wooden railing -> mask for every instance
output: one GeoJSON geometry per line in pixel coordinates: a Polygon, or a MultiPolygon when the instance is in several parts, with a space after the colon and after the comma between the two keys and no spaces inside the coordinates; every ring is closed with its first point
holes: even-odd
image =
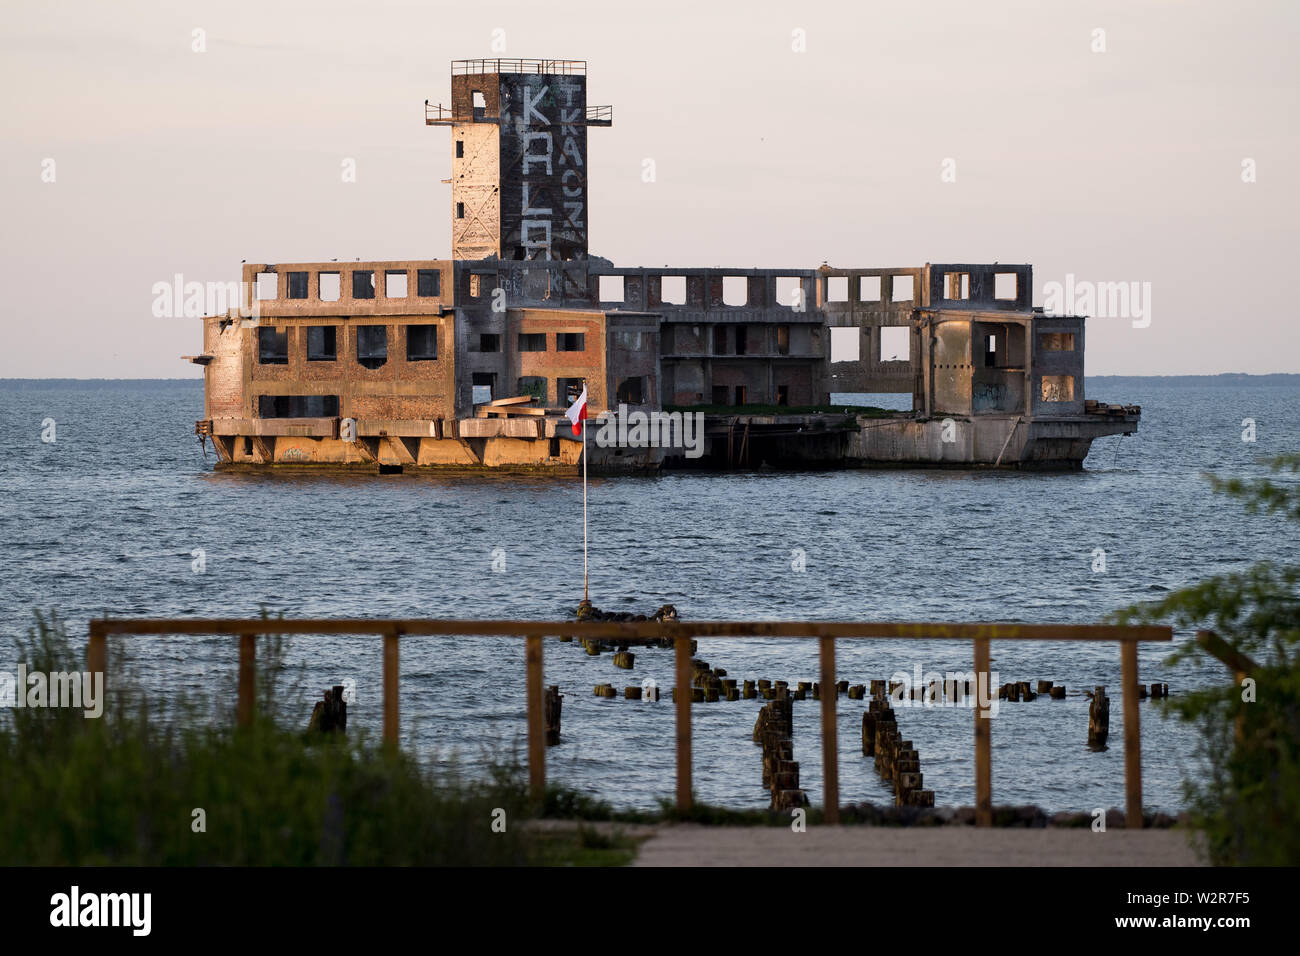
{"type": "Polygon", "coordinates": [[[545,790],[545,732],[543,710],[543,637],[558,636],[598,640],[637,640],[672,639],[675,648],[676,798],[678,809],[687,810],[692,806],[691,645],[692,638],[817,638],[819,646],[824,821],[833,824],[839,821],[839,804],[835,643],[837,639],[972,640],[977,699],[974,714],[976,824],[992,825],[990,716],[977,700],[981,680],[988,696],[997,690],[988,686],[991,641],[1114,641],[1120,644],[1125,760],[1126,826],[1139,829],[1143,824],[1137,642],[1172,640],[1172,629],[1164,626],[1042,625],[999,623],[822,622],[808,621],[708,622],[558,622],[410,619],[101,619],[90,621],[87,660],[89,671],[107,674],[107,640],[108,635],[223,634],[240,636],[236,722],[247,727],[254,718],[255,636],[271,634],[373,634],[383,636],[383,742],[395,748],[399,734],[399,641],[404,637],[439,635],[523,637],[526,642],[526,707],[530,790],[538,797],[545,790]]]}

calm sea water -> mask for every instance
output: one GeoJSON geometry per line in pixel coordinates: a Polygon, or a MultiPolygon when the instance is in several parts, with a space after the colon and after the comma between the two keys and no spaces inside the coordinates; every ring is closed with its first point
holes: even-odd
{"type": "MultiPolygon", "coordinates": [[[[883,619],[1094,623],[1107,612],[1264,557],[1294,557],[1291,529],[1209,492],[1202,472],[1248,476],[1262,473],[1261,458],[1300,447],[1300,388],[1294,384],[1211,385],[1140,379],[1089,380],[1089,396],[1144,406],[1139,435],[1097,441],[1082,473],[1058,475],[910,471],[708,474],[593,480],[590,489],[592,598],[603,608],[647,612],[671,602],[686,619],[883,619]],[[1242,442],[1242,419],[1256,421],[1257,442],[1242,442]],[[1096,548],[1106,551],[1106,572],[1092,571],[1096,548]],[[806,571],[791,570],[796,548],[806,554],[806,571]]],[[[34,609],[58,609],[78,637],[92,616],[236,616],[283,611],[284,615],[565,619],[581,599],[581,484],[572,479],[216,475],[191,431],[203,405],[198,382],[4,382],[0,386],[0,670],[14,670],[14,639],[30,626],[34,609]],[[55,420],[55,443],[40,440],[45,419],[55,420]],[[203,574],[192,570],[196,548],[206,554],[203,574]],[[492,569],[499,548],[506,570],[492,569]]],[[[999,681],[1048,678],[1071,688],[1069,700],[1004,704],[993,724],[994,801],[1081,810],[1123,804],[1118,648],[1111,645],[1001,644],[992,648],[999,681]],[[1086,750],[1087,701],[1076,692],[1099,683],[1112,688],[1111,750],[1086,750]]],[[[672,685],[671,651],[641,648],[632,673],[615,669],[610,654],[588,658],[578,645],[547,642],[546,679],[564,691],[563,744],[547,755],[551,778],[625,806],[650,806],[673,791],[672,705],[593,698],[595,683],[672,685]]],[[[433,764],[474,772],[495,756],[524,749],[523,643],[500,639],[411,638],[402,643],[403,742],[433,764]]],[[[355,680],[350,726],[379,732],[380,650],[378,638],[295,638],[290,647],[283,707],[303,724],[325,686],[355,680]]],[[[745,701],[696,708],[696,787],[702,799],[737,807],[765,807],[759,750],[749,739],[759,702],[745,701]]],[[[204,692],[234,699],[234,648],[229,638],[136,638],[129,668],[141,687],[163,700],[204,692]]],[[[972,718],[967,708],[900,709],[900,727],[920,751],[925,781],[943,806],[973,802],[972,718]]],[[[1181,778],[1195,772],[1194,737],[1154,702],[1141,709],[1146,804],[1172,812],[1182,806],[1181,778]]],[[[839,673],[857,684],[905,670],[969,670],[968,644],[846,640],[839,645],[839,673]]],[[[704,640],[699,655],[738,678],[815,679],[816,647],[807,641],[704,640]]],[[[846,801],[890,799],[858,747],[862,704],[841,701],[841,794],[846,801]]],[[[817,704],[795,703],[795,752],[806,791],[820,803],[821,775],[817,704]]],[[[1218,667],[1163,664],[1167,646],[1141,648],[1141,679],[1168,681],[1173,693],[1227,677],[1218,667]]]]}

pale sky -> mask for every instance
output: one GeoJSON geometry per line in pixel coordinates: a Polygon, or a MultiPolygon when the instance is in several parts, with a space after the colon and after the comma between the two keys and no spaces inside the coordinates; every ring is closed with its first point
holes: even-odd
{"type": "Polygon", "coordinates": [[[1050,281],[1151,283],[1150,325],[1097,317],[1088,323],[1088,374],[1300,373],[1300,328],[1291,299],[1300,167],[1296,3],[1152,0],[884,2],[433,3],[360,0],[174,2],[6,0],[0,38],[3,326],[0,377],[197,377],[201,371],[178,358],[201,350],[200,320],[151,315],[156,281],[237,281],[241,262],[446,258],[450,242],[450,132],[423,124],[423,101],[448,102],[450,60],[491,56],[587,59],[589,104],[614,104],[614,127],[589,131],[591,251],[623,266],[910,267],[928,262],[1032,262],[1039,305],[1050,281]],[[346,159],[355,160],[356,182],[342,181],[346,159]],[[195,29],[204,31],[207,52],[193,52],[195,29]],[[654,160],[655,182],[643,182],[644,159],[654,160]],[[1243,161],[1252,161],[1256,182],[1243,182],[1243,161]]]}

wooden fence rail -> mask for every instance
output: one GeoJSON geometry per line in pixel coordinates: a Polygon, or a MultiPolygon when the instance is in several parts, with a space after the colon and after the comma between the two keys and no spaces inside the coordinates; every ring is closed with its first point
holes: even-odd
{"type": "Polygon", "coordinates": [[[972,642],[977,699],[974,714],[976,824],[991,826],[991,718],[978,703],[978,685],[982,679],[988,695],[997,691],[988,685],[991,641],[1115,641],[1120,643],[1124,724],[1126,823],[1129,828],[1142,827],[1141,755],[1138,698],[1137,642],[1171,642],[1173,629],[1164,626],[1034,625],[1009,623],[740,621],[708,622],[562,622],[413,619],[102,619],[89,622],[88,669],[107,675],[107,637],[111,635],[239,635],[237,723],[246,727],[254,719],[255,636],[271,634],[341,635],[370,634],[383,636],[383,742],[395,748],[399,738],[399,644],[402,637],[437,635],[524,637],[530,791],[539,797],[545,790],[545,732],[543,712],[543,637],[571,636],[576,640],[670,640],[674,641],[676,697],[676,801],[681,811],[692,807],[691,705],[691,640],[697,638],[818,638],[821,683],[821,711],[825,823],[839,822],[838,760],[835,679],[835,640],[840,639],[895,639],[968,640],[972,642]]]}

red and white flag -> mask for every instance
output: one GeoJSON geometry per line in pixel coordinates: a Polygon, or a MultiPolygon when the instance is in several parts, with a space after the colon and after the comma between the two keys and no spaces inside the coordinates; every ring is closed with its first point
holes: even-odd
{"type": "Polygon", "coordinates": [[[587,389],[585,384],[581,393],[570,408],[566,412],[566,418],[571,422],[573,433],[579,436],[582,432],[582,421],[587,419],[587,389]]]}

